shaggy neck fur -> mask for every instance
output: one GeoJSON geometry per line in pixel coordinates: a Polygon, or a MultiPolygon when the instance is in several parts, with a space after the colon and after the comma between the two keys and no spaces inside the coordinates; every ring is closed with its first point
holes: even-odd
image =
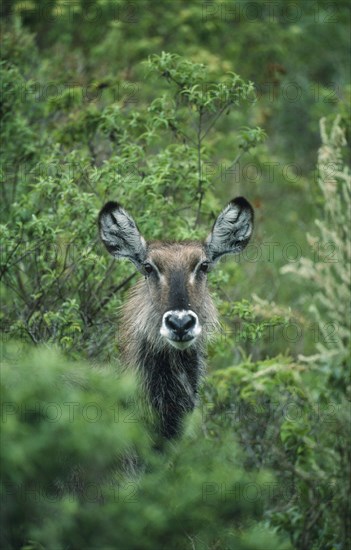
{"type": "Polygon", "coordinates": [[[181,351],[169,347],[158,351],[152,351],[145,339],[140,346],[139,355],[137,365],[141,377],[142,385],[147,395],[148,400],[156,414],[160,435],[168,439],[175,437],[181,431],[183,417],[194,409],[200,380],[204,370],[203,356],[196,347],[181,351]]]}
{"type": "Polygon", "coordinates": [[[212,332],[217,323],[216,311],[211,299],[208,294],[202,304],[200,315],[203,327],[203,332],[192,346],[184,350],[179,350],[171,346],[160,333],[160,321],[162,317],[155,306],[148,301],[147,283],[141,279],[133,288],[129,299],[124,307],[121,323],[121,339],[123,363],[137,372],[141,386],[141,392],[145,401],[149,404],[157,420],[158,430],[161,435],[168,439],[175,437],[181,432],[182,424],[185,414],[192,411],[196,403],[198,389],[205,370],[204,360],[207,332],[212,332]]]}

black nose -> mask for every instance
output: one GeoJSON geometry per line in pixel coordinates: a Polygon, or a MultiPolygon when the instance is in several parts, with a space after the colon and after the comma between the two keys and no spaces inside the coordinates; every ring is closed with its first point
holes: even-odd
{"type": "Polygon", "coordinates": [[[183,316],[179,316],[175,314],[170,314],[165,317],[165,324],[168,329],[172,331],[175,335],[179,337],[179,339],[183,339],[191,329],[195,327],[196,321],[196,317],[190,314],[187,314],[183,316]]]}

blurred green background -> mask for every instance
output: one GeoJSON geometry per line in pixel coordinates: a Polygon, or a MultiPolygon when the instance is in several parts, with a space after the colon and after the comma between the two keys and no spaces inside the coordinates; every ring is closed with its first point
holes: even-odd
{"type": "Polygon", "coordinates": [[[347,549],[350,542],[349,480],[350,320],[349,156],[350,128],[350,10],[348,1],[201,2],[169,1],[3,1],[1,28],[1,150],[1,319],[3,358],[2,541],[4,548],[119,548],[274,549],[347,549]],[[132,213],[146,238],[205,238],[218,212],[231,198],[243,194],[255,207],[256,227],[250,247],[238,258],[227,258],[210,276],[210,286],[220,312],[221,328],[209,346],[208,374],[197,413],[189,420],[185,436],[160,455],[154,452],[142,420],[128,423],[110,412],[117,406],[125,418],[134,418],[134,382],[117,380],[119,308],[137,277],[131,264],[110,260],[97,237],[96,217],[106,200],[118,200],[132,213]],[[125,466],[127,456],[138,456],[139,467],[125,466]],[[89,420],[88,405],[95,402],[97,414],[89,420]],[[74,417],[65,403],[78,403],[74,417]]]}

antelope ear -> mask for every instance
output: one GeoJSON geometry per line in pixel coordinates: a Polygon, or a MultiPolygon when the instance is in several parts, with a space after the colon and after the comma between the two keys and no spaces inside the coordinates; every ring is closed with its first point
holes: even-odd
{"type": "Polygon", "coordinates": [[[101,210],[99,214],[98,220],[100,236],[110,254],[116,258],[126,258],[133,262],[139,270],[146,257],[147,246],[145,240],[141,235],[133,218],[116,202],[108,202],[101,210]]]}
{"type": "Polygon", "coordinates": [[[237,197],[231,201],[228,205],[219,215],[215,222],[211,232],[205,242],[205,247],[206,253],[210,261],[216,262],[222,255],[233,253],[238,253],[244,249],[249,241],[253,230],[254,212],[249,202],[244,197],[237,197]]]}

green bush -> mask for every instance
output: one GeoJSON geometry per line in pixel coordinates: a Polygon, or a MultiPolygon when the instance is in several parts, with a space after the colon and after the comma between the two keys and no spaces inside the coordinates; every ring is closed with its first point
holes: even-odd
{"type": "Polygon", "coordinates": [[[156,4],[150,0],[49,2],[15,0],[2,6],[1,111],[1,328],[3,340],[18,341],[3,350],[2,547],[25,550],[69,548],[159,548],[343,550],[350,542],[349,477],[349,359],[349,221],[350,181],[345,143],[350,141],[348,72],[349,8],[345,0],[289,3],[215,2],[190,4],[184,0],[156,4]],[[119,310],[136,275],[130,264],[109,260],[97,237],[96,216],[104,201],[116,198],[133,213],[146,238],[204,238],[222,205],[236,195],[245,195],[255,207],[256,226],[250,254],[223,262],[209,280],[220,313],[221,331],[209,346],[209,375],[198,410],[189,421],[184,437],[160,453],[153,448],[154,437],[135,400],[133,379],[117,376],[119,310]],[[283,253],[291,244],[301,251],[296,261],[283,253]],[[321,146],[315,171],[319,143],[318,122],[321,117],[321,146]],[[88,415],[101,411],[94,422],[88,415]]]}
{"type": "Polygon", "coordinates": [[[286,357],[277,357],[260,363],[253,363],[249,360],[230,368],[215,371],[209,379],[204,390],[203,408],[205,418],[204,429],[206,434],[220,438],[223,430],[228,429],[235,431],[244,454],[244,466],[250,471],[260,471],[263,467],[275,472],[275,481],[270,488],[270,500],[266,507],[265,512],[270,524],[289,534],[294,548],[304,549],[319,548],[346,548],[348,543],[348,489],[344,482],[348,476],[348,449],[351,443],[349,430],[350,410],[348,401],[325,390],[325,378],[320,374],[319,385],[311,386],[316,380],[306,367],[286,357]]]}
{"type": "MultiPolygon", "coordinates": [[[[342,158],[342,148],[347,144],[339,116],[328,129],[325,120],[321,121],[322,144],[319,151],[318,166],[318,181],[323,199],[323,217],[316,220],[319,238],[306,235],[316,251],[313,259],[303,258],[295,265],[286,265],[281,271],[314,281],[315,294],[309,310],[316,320],[316,353],[311,356],[299,356],[297,360],[282,356],[255,363],[248,359],[236,366],[215,371],[209,380],[204,392],[204,406],[207,413],[206,432],[219,434],[225,426],[234,429],[245,452],[245,465],[254,471],[267,466],[276,473],[276,490],[272,504],[266,511],[272,524],[289,533],[293,546],[300,549],[321,548],[347,548],[350,541],[349,473],[351,440],[350,435],[350,322],[348,309],[351,299],[350,272],[350,173],[342,158]]],[[[254,308],[236,304],[244,320],[252,317],[254,308]]]]}
{"type": "Polygon", "coordinates": [[[118,378],[111,368],[93,368],[89,365],[68,362],[52,350],[32,350],[26,346],[5,346],[3,354],[2,393],[2,438],[1,459],[2,501],[1,524],[2,546],[8,548],[146,548],[187,548],[232,547],[248,550],[267,548],[288,549],[289,545],[280,541],[269,528],[251,523],[261,519],[264,497],[257,497],[255,491],[272,483],[272,476],[267,472],[251,474],[243,471],[238,462],[237,448],[230,433],[223,432],[220,439],[189,436],[176,446],[170,445],[163,454],[153,451],[145,426],[134,405],[134,382],[129,378],[118,378]]]}
{"type": "Polygon", "coordinates": [[[310,358],[300,358],[304,360],[317,362],[328,375],[331,384],[349,397],[351,392],[349,364],[350,354],[350,338],[351,326],[348,306],[351,302],[350,265],[351,257],[350,238],[350,225],[351,219],[349,207],[351,196],[351,176],[350,169],[344,162],[342,153],[347,144],[345,137],[345,129],[340,123],[342,117],[338,116],[328,129],[325,118],[321,120],[321,132],[322,144],[319,150],[318,167],[318,182],[323,200],[323,216],[315,221],[319,236],[307,235],[307,239],[315,251],[314,260],[302,257],[297,265],[289,265],[282,268],[282,273],[291,273],[301,278],[312,280],[316,289],[314,302],[310,306],[310,311],[317,323],[319,336],[316,347],[317,354],[310,358]]]}
{"type": "MultiPolygon", "coordinates": [[[[8,174],[9,162],[4,165],[5,194],[9,197],[15,192],[13,203],[10,199],[1,231],[3,241],[1,271],[4,288],[2,320],[3,328],[9,335],[37,343],[48,341],[57,343],[69,352],[108,359],[116,354],[114,313],[122,301],[121,293],[129,284],[134,273],[129,265],[117,264],[105,256],[97,236],[96,220],[98,211],[106,198],[115,198],[138,213],[138,221],[148,239],[159,238],[167,233],[168,238],[204,238],[209,230],[213,213],[223,207],[216,198],[209,176],[204,170],[205,162],[210,160],[211,142],[207,142],[220,118],[232,111],[235,115],[243,102],[253,95],[253,86],[234,74],[222,75],[218,83],[213,83],[214,76],[202,65],[193,63],[173,54],[164,54],[150,58],[146,64],[147,70],[166,82],[168,91],[135,111],[113,102],[66,104],[65,97],[49,98],[42,107],[43,112],[49,107],[41,142],[33,146],[33,157],[30,164],[19,165],[15,173],[8,174]],[[51,129],[49,122],[52,108],[59,117],[51,129]],[[158,212],[158,223],[154,224],[151,212],[158,212]],[[199,225],[206,221],[205,229],[199,225]]],[[[246,128],[238,132],[233,162],[263,139],[262,130],[246,128]]],[[[16,92],[23,82],[12,65],[3,65],[7,95],[16,106],[16,92]]],[[[4,126],[4,133],[12,131],[13,117],[7,117],[4,126]]],[[[27,111],[36,105],[35,99],[30,95],[27,111]]],[[[12,146],[5,150],[8,159],[12,158],[12,146]]]]}

